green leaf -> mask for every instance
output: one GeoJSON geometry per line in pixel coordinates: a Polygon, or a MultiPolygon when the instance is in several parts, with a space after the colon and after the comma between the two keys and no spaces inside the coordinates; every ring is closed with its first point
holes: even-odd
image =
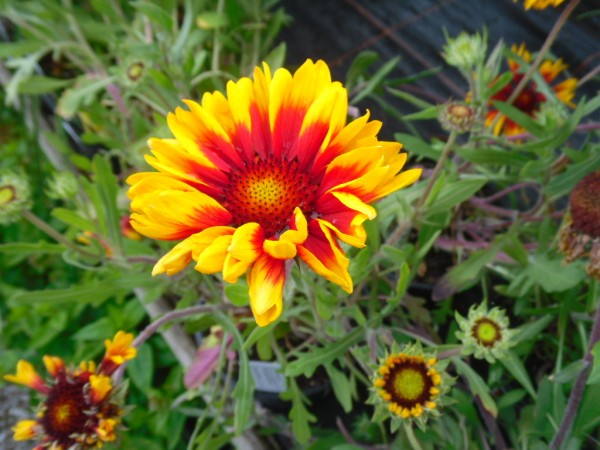
{"type": "Polygon", "coordinates": [[[427,120],[436,119],[438,115],[438,106],[432,106],[418,112],[403,116],[403,120],[427,120]]]}
{"type": "Polygon", "coordinates": [[[0,244],[0,254],[17,255],[21,255],[25,257],[35,254],[61,254],[66,248],[61,244],[56,244],[43,241],[40,241],[36,243],[23,243],[25,242],[14,243],[0,244]]]}
{"type": "Polygon", "coordinates": [[[292,402],[292,407],[290,411],[289,416],[292,422],[292,430],[294,435],[301,445],[306,445],[311,437],[310,422],[315,422],[316,418],[311,414],[309,412],[304,405],[304,397],[294,379],[289,379],[290,383],[289,396],[292,402]]]}
{"type": "Polygon", "coordinates": [[[113,336],[118,331],[116,327],[108,317],[103,317],[82,327],[73,335],[73,338],[77,340],[88,341],[100,341],[109,336],[113,336]]]}
{"type": "Polygon", "coordinates": [[[426,215],[432,215],[448,211],[455,206],[460,204],[473,196],[477,192],[487,183],[487,179],[461,179],[463,180],[454,181],[446,184],[441,191],[441,193],[435,198],[433,202],[428,201],[429,205],[427,206],[426,215]]]}
{"type": "Polygon", "coordinates": [[[100,303],[117,294],[129,292],[138,287],[149,287],[160,283],[160,279],[153,279],[150,274],[144,273],[124,273],[85,284],[73,286],[65,289],[48,289],[33,291],[20,291],[13,295],[9,299],[9,303],[14,304],[22,303],[43,304],[59,304],[71,302],[92,303],[100,303]]]}
{"type": "Polygon", "coordinates": [[[64,223],[72,226],[82,231],[92,231],[96,228],[94,224],[88,220],[80,216],[76,211],[68,209],[62,208],[56,208],[52,211],[51,215],[64,223]]]}
{"type": "Polygon", "coordinates": [[[165,30],[172,30],[173,26],[173,20],[170,11],[169,11],[152,1],[134,1],[129,3],[141,13],[149,18],[152,23],[158,25],[165,30]]]}
{"type": "Polygon", "coordinates": [[[42,41],[26,40],[22,41],[12,42],[4,42],[0,43],[0,58],[4,59],[11,58],[18,58],[28,54],[36,52],[42,50],[48,44],[42,41]]]}
{"type": "Polygon", "coordinates": [[[541,190],[544,194],[553,199],[561,197],[570,193],[578,182],[588,174],[600,169],[600,151],[596,151],[590,148],[588,153],[588,157],[578,163],[570,164],[563,173],[551,177],[550,182],[541,190]]]}
{"type": "Polygon", "coordinates": [[[19,85],[19,92],[23,94],[28,94],[32,95],[43,94],[60,89],[72,84],[72,80],[57,79],[49,77],[33,75],[19,85]]]}
{"type": "Polygon", "coordinates": [[[85,74],[84,76],[79,77],[75,85],[65,90],[59,99],[56,109],[57,114],[66,119],[71,119],[82,107],[87,106],[93,102],[99,92],[105,89],[108,85],[114,81],[114,77],[110,77],[99,79],[91,79],[85,74]]]}
{"type": "Polygon", "coordinates": [[[45,321],[40,327],[36,328],[34,335],[28,344],[28,349],[37,349],[46,345],[52,341],[58,338],[59,335],[64,332],[68,325],[69,315],[67,311],[61,310],[62,311],[57,311],[51,316],[50,320],[45,321]]]}
{"type": "Polygon", "coordinates": [[[548,314],[532,322],[525,324],[520,327],[516,329],[516,333],[513,337],[514,342],[526,342],[539,336],[545,328],[549,326],[554,320],[553,316],[548,314]]]}
{"type": "Polygon", "coordinates": [[[272,332],[273,328],[275,328],[276,322],[273,322],[268,325],[263,327],[257,326],[255,327],[247,338],[242,347],[242,351],[246,352],[259,340],[272,332]]]}
{"type": "Polygon", "coordinates": [[[433,300],[442,300],[448,298],[461,289],[465,288],[468,284],[476,280],[487,264],[491,263],[497,254],[511,238],[512,233],[508,233],[497,237],[489,248],[472,253],[467,260],[451,268],[438,282],[434,288],[432,296],[433,300]]]}
{"type": "Polygon", "coordinates": [[[388,300],[386,305],[381,312],[381,316],[386,316],[394,310],[402,300],[407,290],[411,279],[410,274],[410,269],[409,265],[405,262],[400,264],[399,272],[399,276],[394,293],[388,300]]]}
{"type": "Polygon", "coordinates": [[[400,133],[394,133],[394,139],[402,144],[404,149],[412,155],[416,155],[434,160],[436,160],[441,156],[441,151],[434,148],[433,146],[419,138],[408,134],[400,133]]]}
{"type": "Polygon", "coordinates": [[[320,348],[312,347],[310,351],[299,354],[296,360],[287,365],[285,373],[287,377],[295,377],[302,374],[310,378],[314,373],[318,366],[327,364],[332,362],[345,352],[353,345],[360,340],[364,332],[362,328],[357,328],[343,338],[324,347],[320,348]]]}
{"type": "Polygon", "coordinates": [[[224,291],[225,295],[230,302],[236,306],[239,307],[247,306],[249,303],[249,295],[248,286],[244,283],[239,282],[235,284],[228,284],[224,287],[224,291]]]}
{"type": "Polygon", "coordinates": [[[524,387],[534,400],[536,399],[536,393],[527,371],[523,363],[511,350],[506,352],[506,355],[499,359],[504,366],[523,387],[524,387]]]}
{"type": "Polygon", "coordinates": [[[239,365],[238,376],[238,380],[232,394],[236,400],[234,408],[234,427],[236,435],[242,433],[246,427],[254,411],[254,391],[255,387],[249,364],[249,359],[247,353],[243,350],[244,346],[244,341],[235,324],[224,314],[220,311],[216,311],[213,316],[218,323],[228,332],[233,336],[233,348],[238,350],[239,365]]]}
{"type": "Polygon", "coordinates": [[[376,51],[368,50],[359,53],[353,60],[346,74],[346,86],[352,86],[357,83],[361,76],[365,74],[368,68],[378,61],[379,57],[376,51]]]}
{"type": "Polygon", "coordinates": [[[154,357],[152,349],[148,343],[145,343],[138,348],[138,352],[135,358],[128,362],[126,369],[129,378],[138,389],[147,395],[150,393],[152,386],[154,371],[154,357]]]}
{"type": "Polygon", "coordinates": [[[596,342],[594,346],[591,351],[593,358],[592,367],[586,384],[590,385],[600,383],[600,342],[596,342]]]}
{"type": "Polygon", "coordinates": [[[325,368],[335,395],[340,404],[345,412],[348,413],[352,410],[352,387],[350,382],[346,375],[331,364],[325,364],[325,368]]]}
{"type": "Polygon", "coordinates": [[[457,357],[453,357],[452,360],[459,374],[463,375],[467,380],[470,389],[473,394],[479,396],[483,406],[493,417],[497,417],[498,413],[498,409],[489,392],[489,389],[484,380],[467,364],[457,357]]]}
{"type": "Polygon", "coordinates": [[[395,57],[387,62],[370,78],[366,84],[351,101],[351,104],[355,104],[359,102],[371,94],[383,81],[389,74],[393,69],[397,67],[400,61],[400,57],[395,57]]]}
{"type": "Polygon", "coordinates": [[[515,150],[486,148],[485,147],[473,149],[462,147],[458,147],[455,151],[457,155],[472,163],[488,165],[505,165],[518,167],[522,167],[529,159],[526,155],[515,150]]]}
{"type": "Polygon", "coordinates": [[[97,153],[93,160],[93,169],[96,176],[95,181],[95,185],[100,198],[104,214],[106,228],[111,243],[122,251],[122,236],[120,226],[120,218],[117,205],[118,181],[112,170],[106,157],[97,153]]]}
{"type": "Polygon", "coordinates": [[[577,264],[572,264],[564,266],[561,259],[550,259],[545,255],[536,254],[531,257],[525,272],[529,278],[541,286],[544,291],[549,292],[561,292],[574,287],[580,283],[586,276],[586,272],[580,268],[577,264]]]}
{"type": "Polygon", "coordinates": [[[531,117],[514,106],[504,102],[498,101],[492,101],[495,108],[534,135],[538,137],[544,137],[545,132],[543,128],[536,123],[531,117]]]}
{"type": "MultiPolygon", "coordinates": [[[[564,384],[572,382],[588,365],[587,361],[582,360],[578,360],[570,364],[569,365],[553,375],[549,376],[549,380],[556,383],[560,384],[564,384]]],[[[588,380],[588,384],[590,384],[589,379],[588,380]]]]}
{"type": "Polygon", "coordinates": [[[273,72],[279,68],[283,67],[285,60],[287,49],[286,42],[282,42],[277,46],[272,50],[271,50],[267,56],[265,56],[264,60],[269,66],[273,72]]]}
{"type": "Polygon", "coordinates": [[[209,30],[213,30],[217,29],[222,28],[228,25],[229,21],[228,15],[224,13],[212,12],[204,12],[197,17],[197,24],[199,28],[209,30]]]}

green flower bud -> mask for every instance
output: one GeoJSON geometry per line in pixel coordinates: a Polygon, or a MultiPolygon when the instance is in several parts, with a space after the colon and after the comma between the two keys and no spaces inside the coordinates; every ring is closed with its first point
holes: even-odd
{"type": "Polygon", "coordinates": [[[54,172],[48,183],[47,195],[51,198],[61,200],[74,198],[79,190],[77,180],[75,176],[72,172],[65,171],[63,172],[54,172]]]}
{"type": "Polygon", "coordinates": [[[483,303],[477,306],[472,306],[469,311],[467,319],[463,317],[459,314],[455,312],[455,317],[461,330],[456,333],[457,338],[463,343],[463,348],[462,355],[468,355],[473,354],[476,359],[486,359],[489,363],[493,363],[504,355],[507,350],[515,344],[511,341],[514,331],[509,328],[509,322],[503,310],[495,307],[488,311],[486,303],[483,303]]]}
{"type": "Polygon", "coordinates": [[[450,65],[463,70],[469,71],[479,63],[484,61],[487,48],[485,37],[478,34],[470,35],[466,32],[462,32],[455,38],[446,38],[447,44],[443,47],[444,51],[442,55],[446,62],[450,65]]]}
{"type": "Polygon", "coordinates": [[[19,220],[22,211],[31,209],[32,204],[30,187],[26,176],[22,173],[17,173],[6,170],[0,171],[0,224],[6,225],[19,220]]]}

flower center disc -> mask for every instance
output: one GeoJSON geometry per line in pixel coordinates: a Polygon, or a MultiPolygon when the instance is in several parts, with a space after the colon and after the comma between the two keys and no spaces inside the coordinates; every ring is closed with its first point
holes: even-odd
{"type": "Polygon", "coordinates": [[[0,205],[6,204],[12,201],[15,197],[15,191],[13,187],[11,186],[2,186],[4,187],[0,187],[0,205]]]}
{"type": "Polygon", "coordinates": [[[480,344],[487,347],[493,347],[501,338],[501,331],[498,325],[494,322],[486,318],[483,318],[478,320],[472,330],[472,335],[477,341],[480,344]]]}
{"type": "Polygon", "coordinates": [[[46,403],[47,408],[41,421],[43,425],[47,435],[61,442],[71,442],[71,435],[75,433],[81,433],[85,428],[87,417],[84,412],[86,408],[86,403],[83,394],[83,383],[79,382],[71,383],[65,380],[61,380],[58,384],[54,386],[48,396],[46,403]]]}
{"type": "Polygon", "coordinates": [[[311,184],[308,175],[298,171],[298,160],[286,161],[271,157],[265,160],[258,159],[247,165],[240,171],[231,173],[231,180],[225,191],[223,203],[233,217],[233,226],[239,226],[251,222],[259,223],[263,229],[267,238],[285,231],[292,217],[293,212],[296,207],[300,207],[305,215],[310,215],[313,209],[316,190],[317,186],[311,184]]]}
{"type": "Polygon", "coordinates": [[[427,374],[427,368],[424,363],[414,362],[402,362],[389,369],[391,370],[386,380],[386,385],[385,390],[392,396],[391,400],[402,407],[410,409],[418,404],[423,404],[431,399],[430,389],[434,386],[431,379],[427,374]]]}
{"type": "Polygon", "coordinates": [[[573,228],[588,235],[593,238],[600,238],[600,171],[596,171],[586,176],[580,181],[572,192],[570,199],[570,204],[573,228]]]}

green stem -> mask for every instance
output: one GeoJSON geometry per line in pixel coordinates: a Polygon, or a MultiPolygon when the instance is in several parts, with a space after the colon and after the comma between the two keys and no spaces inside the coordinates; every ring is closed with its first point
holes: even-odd
{"type": "MultiPolygon", "coordinates": [[[[215,72],[220,72],[219,68],[220,66],[220,52],[221,48],[220,37],[220,28],[217,28],[214,33],[213,46],[213,52],[211,64],[211,70],[215,72]]],[[[221,15],[223,13],[225,4],[224,0],[218,0],[217,7],[217,14],[221,15]]]]}
{"type": "Polygon", "coordinates": [[[31,212],[26,210],[22,212],[22,216],[26,219],[36,227],[56,241],[77,252],[85,256],[94,258],[98,258],[100,255],[95,254],[84,249],[78,246],[66,238],[47,223],[31,212]]]}
{"type": "Polygon", "coordinates": [[[404,424],[404,428],[408,439],[410,444],[413,449],[414,450],[423,450],[414,433],[414,431],[410,422],[405,422],[404,424]]]}
{"type": "MultiPolygon", "coordinates": [[[[577,377],[570,395],[562,422],[550,446],[550,450],[557,450],[563,447],[563,443],[570,433],[571,429],[576,418],[583,396],[588,377],[591,371],[593,358],[592,351],[597,342],[600,342],[600,300],[596,306],[596,311],[594,316],[594,320],[586,354],[584,358],[586,365],[577,377]]],[[[589,288],[595,290],[596,283],[593,279],[589,288]]]]}
{"type": "Polygon", "coordinates": [[[451,151],[458,134],[456,131],[452,131],[449,136],[445,146],[439,158],[432,174],[429,178],[425,189],[416,206],[410,221],[400,224],[396,229],[393,234],[389,237],[385,243],[392,246],[400,240],[411,224],[416,224],[419,218],[421,211],[421,209],[428,199],[434,184],[438,178],[451,151]]]}

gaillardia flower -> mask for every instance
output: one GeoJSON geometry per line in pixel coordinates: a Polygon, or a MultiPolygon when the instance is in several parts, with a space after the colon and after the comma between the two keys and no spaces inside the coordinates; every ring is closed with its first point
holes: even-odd
{"type": "Polygon", "coordinates": [[[133,335],[119,331],[113,340],[106,340],[106,353],[99,367],[92,361],[81,363],[76,369],[68,368],[60,357],[44,356],[43,361],[50,378],[48,382],[39,375],[31,364],[24,360],[18,361],[16,374],[3,376],[6,380],[27,386],[41,393],[45,398],[38,409],[36,419],[19,421],[13,428],[13,438],[18,441],[36,439],[38,443],[34,450],[81,450],[102,448],[105,443],[116,440],[116,431],[121,422],[123,397],[125,393],[122,385],[113,386],[110,376],[120,365],[136,356],[136,349],[131,346],[133,335]]]}
{"type": "Polygon", "coordinates": [[[23,211],[30,209],[32,204],[31,199],[31,193],[29,183],[25,175],[21,173],[16,173],[12,171],[4,170],[0,172],[0,225],[7,225],[20,219],[23,211]]]}
{"type": "Polygon", "coordinates": [[[129,177],[133,228],[147,237],[164,240],[183,240],[157,262],[152,274],[176,274],[192,260],[196,262],[195,269],[204,274],[222,273],[224,281],[234,283],[247,271],[251,309],[258,324],[264,326],[277,319],[283,310],[282,295],[288,265],[296,256],[317,273],[350,293],[354,287],[348,271],[349,262],[338,241],[357,247],[364,247],[366,237],[363,222],[377,215],[370,203],[414,182],[420,175],[419,168],[400,172],[407,158],[399,143],[380,141],[376,137],[382,123],[369,120],[368,113],[346,125],[348,106],[347,92],[339,82],[332,82],[329,69],[323,61],[308,60],[293,74],[281,68],[272,74],[267,64],[254,70],[254,79],[244,78],[227,84],[227,98],[219,92],[204,94],[201,104],[185,99],[188,110],[179,108],[166,119],[175,139],[150,139],[149,144],[153,154],[146,159],[158,172],[137,173],[129,177]]]}
{"type": "Polygon", "coordinates": [[[494,363],[497,359],[502,357],[510,347],[514,345],[511,339],[515,332],[509,328],[509,322],[503,310],[496,307],[488,310],[485,302],[478,305],[473,305],[470,309],[466,319],[456,312],[455,316],[460,328],[456,333],[457,338],[461,340],[463,346],[462,355],[468,355],[473,354],[476,359],[485,359],[490,363],[494,363]]]}
{"type": "MultiPolygon", "coordinates": [[[[533,9],[541,10],[545,9],[550,6],[557,7],[562,4],[565,0],[524,0],[524,6],[526,10],[533,9]]],[[[512,0],[515,2],[518,0],[512,0]]]]}
{"type": "Polygon", "coordinates": [[[443,404],[445,400],[444,396],[449,389],[452,381],[443,372],[447,365],[448,361],[439,361],[431,354],[424,354],[419,344],[406,346],[400,351],[394,348],[391,355],[384,357],[373,378],[374,392],[369,401],[376,404],[375,418],[391,416],[392,420],[392,431],[396,430],[404,420],[415,420],[419,426],[423,427],[430,415],[439,416],[439,409],[443,404]]]}
{"type": "MultiPolygon", "coordinates": [[[[559,101],[571,107],[576,107],[572,101],[574,97],[578,79],[569,78],[557,84],[551,84],[569,67],[560,59],[553,61],[548,59],[543,62],[539,69],[539,74],[549,86],[550,90],[554,92],[557,100],[549,99],[538,87],[535,81],[529,81],[525,87],[512,103],[514,107],[531,117],[535,118],[543,103],[551,101],[559,101]]],[[[485,125],[490,126],[494,124],[493,134],[515,135],[525,131],[521,126],[500,112],[490,103],[485,125]]],[[[520,62],[513,59],[507,59],[512,78],[506,85],[492,96],[490,101],[500,101],[505,102],[509,99],[524,76],[520,62]]],[[[513,45],[512,50],[521,60],[527,63],[531,63],[531,55],[523,43],[519,47],[513,45]]]]}
{"type": "Polygon", "coordinates": [[[587,269],[588,274],[600,281],[600,169],[584,177],[575,187],[570,196],[570,215],[565,219],[565,223],[561,229],[559,237],[559,249],[565,256],[565,262],[569,263],[579,258],[589,258],[587,269]]]}

